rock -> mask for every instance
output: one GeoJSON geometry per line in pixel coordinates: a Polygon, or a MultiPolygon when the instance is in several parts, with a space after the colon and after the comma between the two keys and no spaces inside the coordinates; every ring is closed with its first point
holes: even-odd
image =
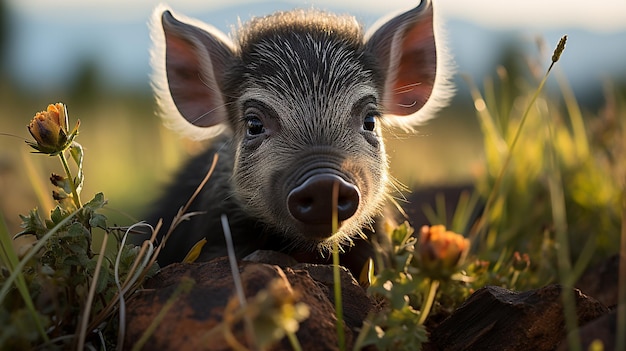
{"type": "MultiPolygon", "coordinates": [[[[571,333],[578,333],[580,340],[582,350],[591,350],[590,345],[595,342],[602,341],[603,350],[616,350],[616,344],[615,346],[616,336],[617,312],[614,310],[609,313],[579,328],[571,333]]],[[[558,351],[565,351],[570,349],[568,343],[567,338],[564,338],[559,346],[558,351]]]]}
{"type": "Polygon", "coordinates": [[[271,250],[257,250],[243,258],[243,261],[271,264],[272,265],[277,265],[281,267],[287,267],[292,266],[298,264],[298,261],[291,256],[284,253],[279,252],[271,250]]]}
{"type": "MultiPolygon", "coordinates": [[[[531,350],[535,351],[554,350],[565,336],[566,331],[561,300],[562,287],[558,285],[550,285],[540,289],[524,292],[514,292],[500,287],[490,286],[478,290],[471,296],[449,317],[431,331],[429,349],[450,350],[531,350]]],[[[582,325],[607,313],[608,309],[596,300],[583,294],[579,290],[574,289],[578,320],[578,325],[582,325]]]]}
{"type": "Polygon", "coordinates": [[[617,305],[618,299],[619,265],[620,255],[617,254],[598,264],[586,270],[576,284],[576,288],[580,289],[585,294],[593,297],[608,307],[612,307],[617,305]]]}
{"type": "MultiPolygon", "coordinates": [[[[235,296],[234,283],[227,258],[219,258],[209,262],[186,264],[174,264],[163,268],[161,272],[147,282],[144,290],[137,292],[127,304],[125,348],[131,348],[158,315],[185,277],[193,279],[195,283],[189,292],[183,293],[175,300],[145,344],[143,349],[166,350],[232,350],[223,333],[217,333],[208,339],[204,338],[207,332],[222,322],[229,302],[235,296]]],[[[296,335],[304,350],[333,350],[338,348],[332,289],[328,288],[328,278],[332,276],[332,266],[303,265],[281,268],[275,265],[253,262],[240,261],[239,266],[243,287],[248,301],[266,288],[271,281],[278,279],[291,286],[298,296],[296,302],[304,302],[309,306],[310,316],[302,322],[296,335]]],[[[348,271],[344,269],[341,273],[346,342],[349,350],[365,317],[375,306],[348,271]]],[[[232,327],[232,338],[248,348],[249,343],[242,323],[238,323],[232,327]]],[[[292,350],[291,344],[284,338],[270,350],[292,350]]]]}
{"type": "MultiPolygon", "coordinates": [[[[340,267],[342,271],[341,277],[343,316],[347,327],[355,332],[355,338],[365,319],[371,310],[374,303],[372,299],[364,292],[363,288],[359,285],[346,268],[340,267]]],[[[299,269],[307,271],[313,279],[324,292],[333,306],[335,305],[333,266],[329,265],[305,264],[298,264],[292,268],[299,269]]]]}
{"type": "MultiPolygon", "coordinates": [[[[235,341],[250,349],[250,343],[242,321],[231,326],[230,342],[222,331],[206,338],[207,333],[224,321],[224,316],[232,316],[235,291],[228,259],[224,257],[209,262],[188,264],[175,264],[168,266],[145,284],[145,289],[136,293],[127,303],[125,348],[131,348],[154,321],[159,320],[156,329],[150,333],[143,349],[174,350],[230,350],[235,341]],[[170,297],[188,278],[195,282],[189,291],[181,293],[175,300],[170,297]],[[167,309],[162,319],[158,316],[167,309]]],[[[561,298],[563,287],[555,284],[540,289],[524,292],[515,292],[492,286],[478,290],[447,318],[439,323],[429,324],[430,342],[422,346],[424,351],[447,350],[556,350],[568,350],[561,298]]],[[[267,291],[269,283],[277,280],[297,293],[296,302],[304,302],[309,306],[310,317],[302,322],[296,335],[303,350],[337,350],[338,346],[334,311],[333,266],[327,265],[296,263],[292,258],[279,253],[260,251],[238,263],[244,291],[249,302],[261,291],[267,291]]],[[[595,340],[602,340],[606,351],[615,347],[616,312],[609,313],[606,305],[574,288],[580,337],[584,350],[595,340]]],[[[347,349],[351,349],[363,321],[369,313],[376,310],[375,304],[346,269],[341,269],[343,307],[347,349]]],[[[589,278],[580,279],[579,285],[588,292],[596,294],[608,303],[612,303],[615,290],[602,295],[603,289],[608,290],[617,279],[611,261],[593,271],[599,279],[598,284],[589,278]]],[[[292,350],[291,344],[285,337],[268,350],[292,350]]]]}

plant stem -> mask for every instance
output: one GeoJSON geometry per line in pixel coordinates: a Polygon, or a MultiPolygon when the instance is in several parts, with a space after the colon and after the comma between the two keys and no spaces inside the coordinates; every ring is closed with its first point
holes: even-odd
{"type": "Polygon", "coordinates": [[[515,283],[516,285],[518,278],[519,280],[520,271],[516,270],[515,270],[511,279],[510,284],[511,287],[515,287],[515,283]]]}
{"type": "MultiPolygon", "coordinates": [[[[576,329],[578,322],[575,297],[574,293],[568,283],[572,283],[575,281],[572,277],[572,265],[570,259],[570,253],[568,233],[567,213],[566,208],[562,177],[558,162],[556,149],[552,147],[547,150],[549,159],[547,172],[548,176],[548,186],[552,211],[553,222],[555,233],[555,240],[558,245],[557,255],[557,259],[559,279],[562,286],[562,296],[563,310],[567,334],[567,342],[570,350],[577,351],[582,351],[579,335],[576,329]]],[[[554,133],[550,121],[546,120],[546,125],[549,140],[554,140],[554,133]]]]}
{"type": "MultiPolygon", "coordinates": [[[[225,239],[227,246],[227,252],[236,293],[241,309],[246,310],[248,306],[241,276],[239,270],[238,262],[236,256],[228,219],[226,215],[222,213],[221,217],[221,221],[225,239]]],[[[244,320],[244,329],[250,343],[252,345],[256,345],[254,326],[252,320],[248,314],[243,316],[244,320]]]]}
{"type": "Polygon", "coordinates": [[[483,210],[483,214],[480,218],[477,225],[470,235],[470,238],[482,237],[487,228],[487,218],[497,198],[497,196],[500,192],[500,187],[504,177],[504,175],[511,161],[513,153],[525,123],[530,112],[541,92],[546,82],[554,63],[552,62],[543,77],[538,87],[535,91],[526,107],[512,141],[508,148],[508,152],[505,159],[487,199],[485,206],[483,210]]]}
{"type": "Polygon", "coordinates": [[[72,191],[72,195],[74,203],[77,209],[80,209],[82,206],[76,187],[76,185],[73,178],[66,158],[64,152],[60,152],[59,155],[69,182],[72,191]]]}
{"type": "Polygon", "coordinates": [[[296,335],[292,332],[287,332],[286,334],[291,345],[294,350],[295,351],[302,351],[302,348],[296,335]]]}
{"type": "MultiPolygon", "coordinates": [[[[617,330],[624,330],[626,327],[626,250],[626,174],[624,174],[623,186],[621,204],[622,202],[622,221],[621,232],[618,275],[618,291],[617,324],[617,330]]],[[[616,349],[617,350],[626,348],[626,335],[621,332],[617,332],[615,341],[616,349]]]]}
{"type": "MultiPolygon", "coordinates": [[[[89,290],[88,295],[80,325],[78,334],[79,336],[78,341],[77,350],[85,350],[85,343],[87,332],[87,328],[95,294],[96,288],[98,284],[99,275],[101,270],[106,248],[108,241],[108,233],[104,237],[101,245],[101,249],[99,255],[95,268],[89,290]]],[[[121,349],[122,345],[119,345],[121,349]]]]}
{"type": "MultiPolygon", "coordinates": [[[[333,265],[334,293],[336,316],[337,319],[336,326],[339,350],[345,351],[346,349],[344,328],[343,321],[344,321],[343,316],[342,297],[340,269],[339,244],[335,239],[332,246],[333,265]]],[[[339,185],[336,181],[333,185],[332,194],[332,233],[335,234],[338,229],[338,197],[339,185]]]]}
{"type": "Polygon", "coordinates": [[[419,318],[418,325],[423,325],[426,319],[429,314],[433,304],[436,294],[438,288],[440,283],[438,279],[432,279],[430,285],[429,289],[428,294],[424,300],[421,309],[419,318]]]}
{"type": "Polygon", "coordinates": [[[340,350],[346,350],[344,329],[343,322],[343,309],[342,305],[341,284],[338,243],[335,241],[333,244],[332,257],[333,255],[333,266],[334,288],[335,307],[337,320],[336,325],[339,347],[340,350]]]}

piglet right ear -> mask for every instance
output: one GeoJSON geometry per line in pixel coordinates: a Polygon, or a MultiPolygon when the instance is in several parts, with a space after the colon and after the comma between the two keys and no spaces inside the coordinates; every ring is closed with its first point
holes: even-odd
{"type": "Polygon", "coordinates": [[[417,7],[380,22],[370,30],[366,36],[366,48],[379,60],[385,79],[383,101],[388,118],[382,120],[387,124],[408,130],[412,130],[423,122],[433,117],[436,110],[445,105],[452,95],[452,91],[449,86],[450,71],[440,36],[437,35],[438,28],[431,0],[422,0],[417,7]]]}
{"type": "Polygon", "coordinates": [[[151,27],[153,44],[152,55],[153,77],[152,81],[161,113],[166,125],[172,129],[194,139],[205,139],[219,134],[226,128],[227,116],[224,96],[221,89],[227,65],[234,59],[234,51],[232,42],[218,30],[200,22],[189,19],[180,22],[169,9],[159,6],[154,12],[151,27]]]}

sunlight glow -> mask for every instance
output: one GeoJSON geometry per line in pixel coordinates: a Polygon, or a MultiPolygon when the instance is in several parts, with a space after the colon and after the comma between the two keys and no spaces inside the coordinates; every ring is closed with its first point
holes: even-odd
{"type": "MultiPolygon", "coordinates": [[[[487,0],[439,0],[434,3],[446,18],[463,19],[486,26],[507,28],[516,27],[533,27],[552,28],[566,26],[584,28],[599,31],[612,31],[626,29],[626,0],[603,0],[601,4],[594,6],[589,1],[579,0],[537,0],[515,1],[487,0]]],[[[154,0],[96,0],[92,1],[76,0],[8,0],[9,5],[22,13],[47,16],[51,13],[70,12],[82,19],[120,21],[145,18],[155,6],[164,1],[154,0]]],[[[399,0],[375,1],[365,2],[361,0],[343,0],[339,5],[336,0],[312,0],[302,1],[288,0],[281,3],[291,3],[295,7],[317,7],[369,14],[382,14],[412,7],[418,1],[399,0]]],[[[169,3],[180,11],[191,14],[197,12],[248,4],[261,4],[276,5],[277,2],[254,0],[221,0],[207,1],[185,0],[173,0],[169,3]]]]}

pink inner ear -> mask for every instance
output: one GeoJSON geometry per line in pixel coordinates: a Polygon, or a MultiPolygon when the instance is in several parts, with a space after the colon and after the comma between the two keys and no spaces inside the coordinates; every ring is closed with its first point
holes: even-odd
{"type": "Polygon", "coordinates": [[[179,36],[165,32],[166,43],[166,67],[168,84],[171,96],[180,114],[190,123],[199,127],[209,127],[221,123],[225,114],[222,99],[214,79],[207,78],[214,72],[207,72],[208,76],[202,73],[203,69],[211,71],[210,60],[206,52],[202,52],[194,43],[179,36]],[[208,66],[205,60],[209,60],[208,66]]]}
{"type": "Polygon", "coordinates": [[[433,89],[436,75],[437,63],[435,40],[433,30],[432,16],[422,15],[420,19],[408,27],[402,38],[401,53],[390,53],[401,56],[397,67],[389,67],[395,71],[396,78],[389,92],[391,101],[388,107],[390,113],[396,115],[408,115],[417,112],[428,101],[433,89]]]}

